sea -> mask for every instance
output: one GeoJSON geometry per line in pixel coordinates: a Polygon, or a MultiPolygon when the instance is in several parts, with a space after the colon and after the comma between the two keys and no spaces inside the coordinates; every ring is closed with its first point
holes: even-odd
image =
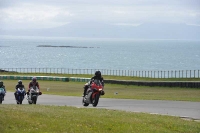
{"type": "Polygon", "coordinates": [[[136,39],[102,38],[76,38],[54,37],[42,37],[20,36],[4,36],[0,35],[0,69],[9,68],[58,68],[81,69],[98,69],[121,70],[149,71],[160,70],[166,71],[171,70],[200,70],[200,40],[158,40],[154,39],[150,40],[136,39]]]}

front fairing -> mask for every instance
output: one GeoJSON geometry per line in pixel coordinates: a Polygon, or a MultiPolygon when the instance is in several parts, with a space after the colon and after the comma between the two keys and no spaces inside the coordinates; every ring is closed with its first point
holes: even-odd
{"type": "Polygon", "coordinates": [[[20,94],[25,94],[25,89],[23,88],[18,88],[17,91],[18,96],[20,94]]]}
{"type": "Polygon", "coordinates": [[[4,95],[5,93],[5,92],[4,88],[0,88],[0,95],[4,95]]]}
{"type": "Polygon", "coordinates": [[[30,90],[30,94],[33,95],[39,95],[39,90],[36,86],[36,88],[31,88],[30,90]]]}

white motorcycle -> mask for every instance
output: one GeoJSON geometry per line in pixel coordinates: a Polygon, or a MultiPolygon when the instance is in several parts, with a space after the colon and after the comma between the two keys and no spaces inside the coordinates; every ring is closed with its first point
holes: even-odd
{"type": "Polygon", "coordinates": [[[27,99],[29,104],[36,104],[37,102],[37,100],[38,96],[42,94],[39,90],[38,87],[34,86],[36,87],[31,87],[30,90],[29,95],[27,95],[27,99]]]}

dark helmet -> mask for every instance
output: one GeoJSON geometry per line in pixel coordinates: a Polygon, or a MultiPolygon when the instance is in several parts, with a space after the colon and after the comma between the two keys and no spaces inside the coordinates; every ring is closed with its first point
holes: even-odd
{"type": "Polygon", "coordinates": [[[3,81],[0,81],[0,86],[3,86],[3,81]]]}
{"type": "Polygon", "coordinates": [[[22,81],[20,79],[18,82],[19,85],[22,85],[22,81]]]}
{"type": "Polygon", "coordinates": [[[95,74],[95,76],[100,77],[101,77],[101,72],[100,71],[96,71],[95,74]]]}
{"type": "Polygon", "coordinates": [[[35,78],[34,76],[32,79],[33,82],[36,82],[37,80],[36,76],[35,78]]]}

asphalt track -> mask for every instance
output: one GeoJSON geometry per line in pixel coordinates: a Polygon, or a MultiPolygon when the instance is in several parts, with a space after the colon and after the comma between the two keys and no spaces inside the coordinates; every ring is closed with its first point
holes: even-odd
{"type": "MultiPolygon", "coordinates": [[[[158,114],[165,115],[176,116],[187,119],[200,120],[200,102],[196,102],[178,101],[174,101],[154,100],[142,100],[122,99],[112,99],[100,97],[99,103],[96,108],[103,108],[110,109],[127,111],[136,112],[141,112],[153,114],[158,114]]],[[[82,97],[66,96],[50,95],[46,95],[44,94],[38,97],[38,99],[37,104],[44,105],[70,106],[74,106],[79,108],[83,107],[82,104],[82,97]]],[[[16,104],[16,101],[15,101],[13,92],[7,92],[5,99],[2,104],[16,104]]],[[[25,98],[22,104],[28,104],[28,102],[25,98]]],[[[86,108],[94,108],[91,104],[86,108]]]]}

